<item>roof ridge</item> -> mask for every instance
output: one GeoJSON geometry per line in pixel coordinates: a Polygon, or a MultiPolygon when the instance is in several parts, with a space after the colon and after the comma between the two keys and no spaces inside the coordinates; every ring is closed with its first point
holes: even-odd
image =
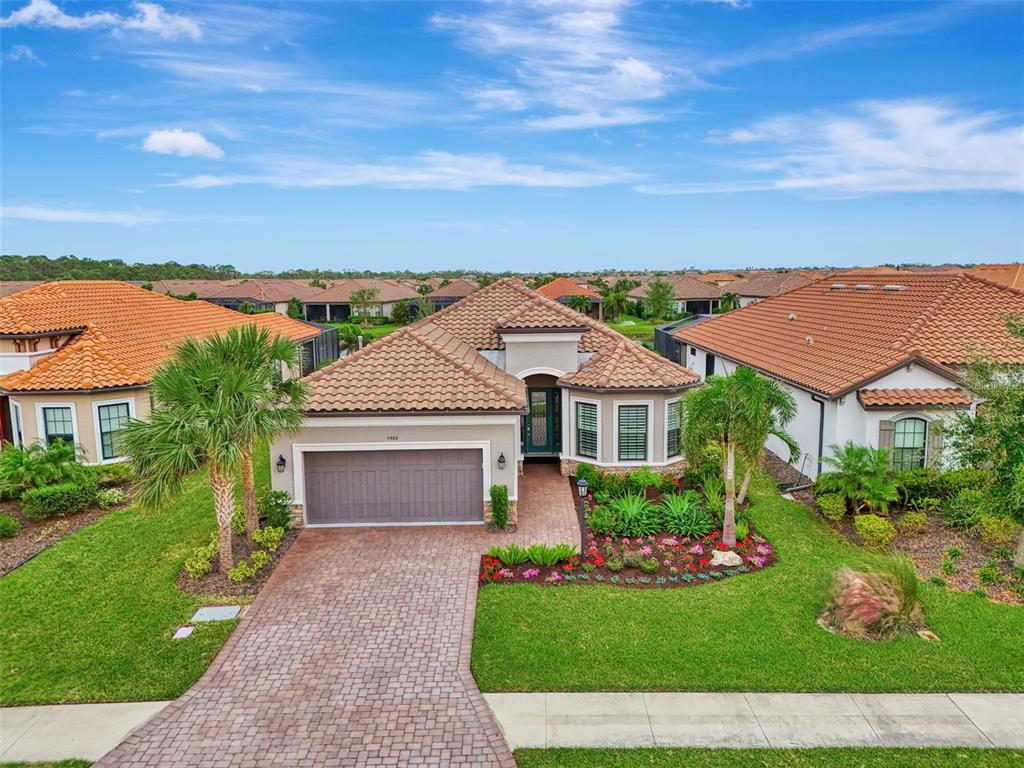
{"type": "Polygon", "coordinates": [[[378,349],[394,345],[395,341],[407,336],[416,325],[409,325],[398,329],[372,344],[368,343],[354,352],[339,358],[331,364],[313,372],[304,378],[308,381],[319,381],[327,373],[341,368],[350,361],[363,357],[366,352],[372,348],[378,349]]]}
{"type": "Polygon", "coordinates": [[[892,344],[893,349],[913,353],[918,348],[910,346],[915,335],[922,329],[924,325],[952,295],[954,289],[960,286],[966,274],[964,272],[954,273],[954,278],[925,309],[892,344]]]}
{"type": "MultiPolygon", "coordinates": [[[[492,390],[505,397],[511,396],[516,397],[517,393],[505,387],[493,379],[482,374],[463,359],[452,354],[432,340],[427,338],[420,331],[409,334],[424,346],[462,369],[472,377],[492,390]]],[[[453,334],[447,333],[443,329],[439,329],[466,346],[470,346],[453,334]]],[[[473,350],[474,354],[488,362],[477,351],[473,350]]],[[[497,366],[491,365],[498,370],[497,366]]]]}
{"type": "MultiPolygon", "coordinates": [[[[960,272],[966,278],[970,280],[1003,290],[1012,294],[1024,296],[1024,289],[1019,288],[999,282],[990,279],[967,271],[960,272]]],[[[1018,267],[1018,274],[1024,269],[1024,263],[1018,267]]]]}

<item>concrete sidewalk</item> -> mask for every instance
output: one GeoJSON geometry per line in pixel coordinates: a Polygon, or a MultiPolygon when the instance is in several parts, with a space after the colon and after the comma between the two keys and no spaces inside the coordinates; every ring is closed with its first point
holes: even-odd
{"type": "Polygon", "coordinates": [[[1024,694],[848,694],[736,693],[484,693],[510,747],[641,747],[692,746],[696,747],[945,746],[1024,748],[1024,694]]]}

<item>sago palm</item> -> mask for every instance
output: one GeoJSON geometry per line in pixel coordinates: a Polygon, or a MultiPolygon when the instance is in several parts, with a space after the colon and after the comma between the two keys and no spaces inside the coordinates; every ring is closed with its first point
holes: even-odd
{"type": "Polygon", "coordinates": [[[865,510],[888,512],[889,503],[897,497],[897,487],[892,475],[889,452],[883,448],[873,448],[848,441],[843,446],[831,445],[833,456],[824,456],[822,461],[834,470],[819,476],[818,484],[826,491],[843,494],[855,514],[865,510]]]}
{"type": "Polygon", "coordinates": [[[123,429],[124,445],[131,462],[140,479],[137,498],[144,507],[155,508],[181,493],[185,477],[205,464],[208,468],[219,534],[219,568],[226,573],[233,565],[231,521],[234,509],[234,476],[250,433],[246,425],[253,404],[263,397],[261,378],[224,364],[205,341],[188,338],[177,347],[174,357],[159,366],[150,384],[153,408],[148,421],[131,420],[123,429]]]}
{"type": "Polygon", "coordinates": [[[270,441],[284,433],[292,433],[298,430],[304,419],[302,408],[306,390],[304,384],[296,378],[283,376],[284,370],[296,370],[300,361],[300,351],[295,343],[279,335],[273,337],[268,330],[248,325],[240,328],[231,328],[225,334],[212,336],[207,342],[209,350],[225,367],[234,370],[238,376],[253,376],[256,395],[243,410],[238,428],[244,435],[241,446],[240,475],[247,532],[251,534],[259,528],[253,461],[254,446],[270,441]]]}

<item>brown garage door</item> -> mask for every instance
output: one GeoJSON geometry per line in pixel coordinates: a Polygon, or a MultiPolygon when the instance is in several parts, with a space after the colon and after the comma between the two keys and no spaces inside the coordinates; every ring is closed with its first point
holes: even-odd
{"type": "Polygon", "coordinates": [[[474,522],[482,521],[483,509],[482,452],[478,449],[415,450],[308,452],[304,454],[305,504],[307,524],[474,522]]]}

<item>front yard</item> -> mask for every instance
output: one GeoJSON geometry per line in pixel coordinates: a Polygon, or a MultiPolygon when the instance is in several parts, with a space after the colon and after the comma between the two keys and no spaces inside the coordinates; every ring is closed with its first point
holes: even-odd
{"type": "Polygon", "coordinates": [[[848,639],[825,632],[816,623],[835,573],[841,565],[864,566],[871,556],[830,530],[805,506],[782,499],[766,476],[756,481],[750,515],[756,526],[776,547],[780,562],[767,570],[692,590],[632,590],[593,584],[547,589],[528,584],[482,586],[478,599],[472,661],[474,675],[483,691],[618,691],[622,690],[895,692],[906,691],[1024,691],[1024,610],[928,584],[922,585],[926,622],[941,640],[928,642],[913,635],[884,643],[848,639]]]}
{"type": "MultiPolygon", "coordinates": [[[[171,640],[171,635],[199,606],[216,601],[181,592],[176,584],[184,559],[198,546],[207,542],[216,528],[210,487],[203,472],[188,479],[183,496],[158,511],[144,512],[133,506],[112,512],[90,526],[63,539],[0,580],[0,604],[4,605],[0,633],[5,673],[0,684],[0,705],[170,699],[179,695],[201,676],[238,621],[201,624],[187,640],[171,640]]],[[[267,487],[270,469],[266,451],[256,453],[257,487],[267,487]]]]}

